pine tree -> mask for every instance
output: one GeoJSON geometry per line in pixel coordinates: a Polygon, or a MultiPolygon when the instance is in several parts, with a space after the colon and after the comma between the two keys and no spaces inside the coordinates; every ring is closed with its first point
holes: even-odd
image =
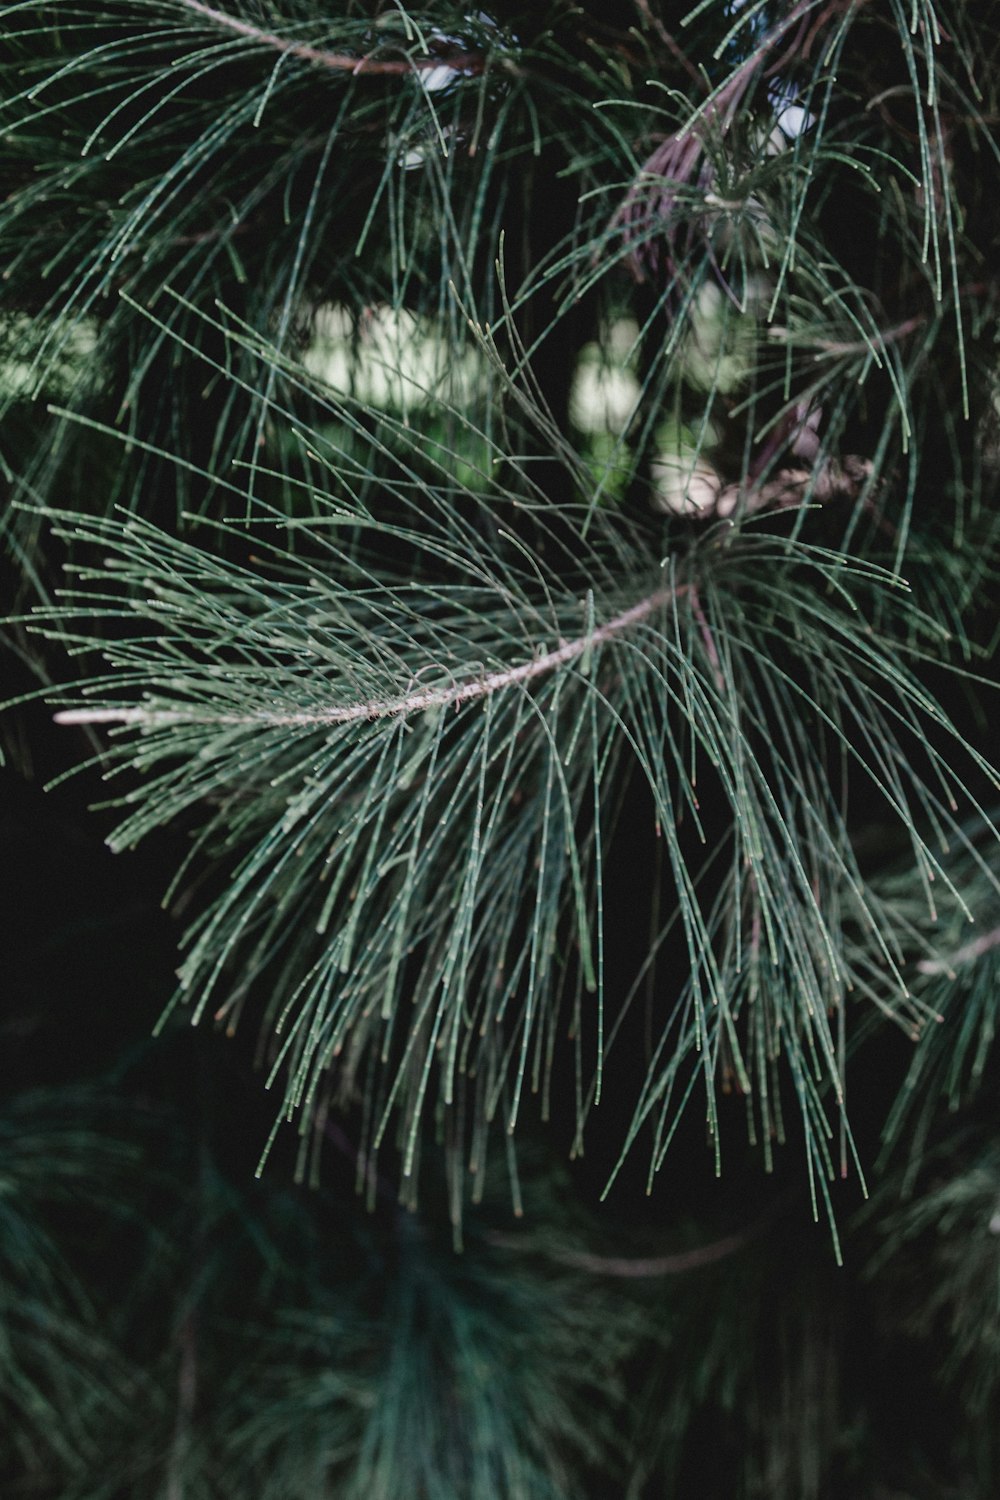
{"type": "Polygon", "coordinates": [[[888,1500],[993,1497],[1000,1482],[1000,1143],[993,1044],[1000,959],[996,662],[1000,6],[951,0],[586,1],[408,9],[394,0],[57,0],[2,8],[0,390],[7,693],[4,782],[12,943],[0,1176],[0,1464],[4,1495],[72,1500],[538,1500],[596,1496],[888,1500]]]}

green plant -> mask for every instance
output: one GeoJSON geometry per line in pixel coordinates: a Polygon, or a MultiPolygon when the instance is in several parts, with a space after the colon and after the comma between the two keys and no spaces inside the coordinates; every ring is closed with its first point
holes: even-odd
{"type": "MultiPolygon", "coordinates": [[[[996,38],[989,5],[703,2],[679,18],[654,4],[449,7],[67,0],[5,9],[3,394],[11,654],[45,683],[23,685],[22,713],[46,703],[60,784],[85,742],[114,851],[151,843],[182,932],[178,988],[157,986],[164,1048],[185,1015],[253,1044],[276,1122],[251,1105],[250,1167],[322,1186],[341,1145],[371,1206],[395,1191],[434,1236],[442,1219],[468,1261],[417,1276],[433,1293],[469,1449],[454,1453],[447,1394],[418,1370],[423,1334],[398,1339],[398,1409],[345,1373],[371,1342],[364,1273],[310,1281],[305,1310],[254,1292],[276,1372],[186,1419],[168,1493],[346,1494],[582,1494],[614,1473],[629,1493],[872,1494],[877,1420],[854,1407],[850,1442],[835,1436],[848,1384],[830,1374],[852,1342],[815,1309],[829,1276],[811,1263],[785,1301],[755,1257],[790,1234],[787,1206],[801,1192],[855,1276],[872,1218],[841,1235],[871,1173],[892,1184],[892,1150],[908,1147],[911,1188],[940,1122],[935,1095],[917,1118],[907,1103],[937,1068],[957,1108],[982,1109],[964,1085],[989,1073],[999,890],[991,739],[996,541],[996,38]],[[532,1220],[551,1218],[555,1263],[644,1285],[701,1230],[740,1262],[719,1293],[719,1306],[631,1289],[620,1308],[524,1345],[526,1404],[477,1402],[474,1368],[547,1298],[545,1273],[498,1254],[496,1167],[520,1215],[525,1149],[532,1220]],[[715,1384],[736,1404],[773,1324],[795,1356],[745,1418],[750,1437],[697,1479],[692,1458],[715,1384]],[[659,1370],[616,1441],[583,1442],[582,1406],[618,1411],[650,1317],[659,1370]],[[662,1176],[685,1185],[665,1252],[646,1252],[662,1176]],[[755,1313],[728,1380],[723,1353],[737,1280],[755,1313]],[[776,1181],[760,1224],[744,1198],[762,1166],[776,1181]],[[802,1427],[791,1363],[826,1414],[802,1427]],[[282,1435],[317,1412],[304,1468],[282,1435]],[[622,1252],[595,1243],[620,1202],[622,1252]],[[712,1177],[726,1166],[737,1184],[720,1217],[712,1177]]],[[[878,1235],[922,1219],[882,1188],[878,1235]]],[[[993,1454],[976,1447],[967,1493],[988,1493],[993,1454]]],[[[387,1244],[421,1232],[389,1214],[387,1244]]],[[[928,1473],[953,1450],[927,1437],[928,1473]]]]}

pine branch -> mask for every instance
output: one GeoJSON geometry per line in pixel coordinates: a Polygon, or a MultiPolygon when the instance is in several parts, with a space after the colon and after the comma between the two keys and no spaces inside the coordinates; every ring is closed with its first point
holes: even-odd
{"type": "MultiPolygon", "coordinates": [[[[768,1080],[776,1051],[785,1051],[815,1175],[845,1170],[830,1156],[828,1110],[843,1116],[844,1050],[840,1019],[850,993],[918,1032],[929,1010],[907,984],[911,929],[859,871],[850,828],[856,788],[872,789],[912,848],[928,910],[970,779],[990,780],[987,761],[973,751],[970,775],[955,770],[965,749],[921,680],[946,658],[963,606],[947,596],[961,568],[989,569],[988,470],[962,456],[938,519],[913,501],[926,480],[913,453],[963,453],[929,375],[943,347],[953,352],[956,390],[974,374],[991,393],[989,352],[971,358],[963,320],[989,306],[970,221],[958,212],[967,182],[942,144],[959,122],[985,143],[967,83],[939,62],[944,32],[896,13],[804,2],[749,16],[700,6],[681,55],[647,13],[645,39],[661,50],[655,105],[620,73],[620,50],[590,48],[562,21],[513,49],[531,65],[486,77],[453,50],[456,24],[416,56],[371,55],[368,21],[344,18],[339,46],[191,0],[157,8],[148,33],[127,4],[106,36],[99,7],[80,10],[79,47],[27,13],[15,44],[26,51],[34,79],[4,106],[12,142],[46,142],[48,168],[30,174],[0,213],[28,314],[13,351],[37,371],[92,318],[99,355],[53,417],[111,477],[98,508],[127,490],[130,508],[182,480],[196,508],[291,522],[258,571],[226,563],[246,551],[237,525],[219,528],[216,560],[155,525],[62,518],[69,551],[97,546],[118,560],[89,568],[42,623],[61,650],[105,652],[107,672],[57,708],[61,723],[113,728],[108,770],[147,773],[128,794],[117,847],[200,807],[197,846],[231,872],[190,932],[181,991],[233,1026],[256,983],[279,971],[266,1026],[273,1077],[307,1137],[336,1078],[341,1097],[369,1096],[373,1146],[399,1117],[405,1170],[414,1176],[420,1121],[436,1086],[446,1114],[468,1105],[480,1150],[491,1119],[514,1126],[524,1095],[546,1091],[563,1005],[591,1037],[592,1081],[579,1062],[578,1145],[608,1049],[628,1033],[632,979],[606,1034],[602,878],[630,782],[640,787],[668,874],[652,918],[653,953],[678,933],[683,958],[664,1004],[625,1147],[651,1136],[651,1171],[662,1165],[681,1107],[702,1089],[712,1137],[723,1084],[752,1099],[759,1136],[781,1134],[768,1080]],[[606,310],[628,306],[636,322],[633,399],[611,463],[575,433],[569,399],[575,361],[606,310]],[[344,336],[356,372],[365,321],[407,313],[386,358],[403,392],[403,342],[438,342],[435,373],[402,394],[363,396],[298,359],[317,303],[353,331],[344,336]],[[867,42],[888,36],[917,111],[917,139],[865,104],[874,97],[867,42]],[[857,271],[830,205],[846,204],[898,261],[857,271]],[[525,168],[563,184],[557,230],[541,242],[537,196],[510,218],[525,168]],[[28,264],[42,238],[59,247],[42,303],[28,264]],[[933,616],[904,601],[902,578],[921,566],[933,616]],[[648,295],[621,275],[637,252],[658,268],[648,295]],[[198,449],[192,402],[211,393],[208,443],[198,449]],[[801,129],[776,140],[782,108],[797,100],[801,129]],[[665,471],[688,475],[680,504],[664,497],[665,471]],[[428,68],[455,74],[448,89],[428,89],[428,68]],[[371,71],[399,79],[399,87],[362,86],[371,71]],[[223,84],[223,106],[207,105],[207,81],[223,84]]],[[[57,479],[46,442],[22,482],[43,498],[57,479]]]]}
{"type": "MultiPolygon", "coordinates": [[[[627,1280],[651,1280],[685,1274],[717,1263],[735,1254],[760,1237],[772,1225],[773,1213],[763,1217],[737,1233],[724,1236],[691,1249],[656,1255],[611,1255],[565,1246],[548,1248],[547,1255],[553,1261],[598,1276],[627,1280]]],[[[509,1249],[525,1249],[523,1239],[496,1231],[489,1236],[490,1242],[509,1249]]]]}
{"type": "Polygon", "coordinates": [[[608,621],[574,640],[562,642],[556,650],[536,652],[531,661],[510,669],[485,674],[476,681],[409,693],[394,700],[376,700],[303,714],[217,715],[207,720],[196,712],[131,709],[66,709],[55,714],[55,721],[62,724],[124,723],[156,727],[170,723],[257,724],[272,727],[313,727],[399,717],[458,707],[485,699],[496,692],[527,685],[542,676],[576,662],[623,631],[632,628],[690,591],[690,585],[681,584],[672,589],[658,589],[608,621]]]}
{"type": "MultiPolygon", "coordinates": [[[[664,0],[466,9],[296,0],[56,0],[7,6],[0,70],[0,476],[17,503],[2,519],[7,577],[41,606],[11,622],[61,725],[40,761],[87,741],[120,852],[174,827],[183,849],[164,898],[183,926],[174,1007],[215,1022],[232,1073],[248,1023],[275,1107],[212,1085],[188,1153],[172,1138],[137,1154],[129,1193],[97,1132],[39,1130],[16,1108],[0,1117],[0,1418],[13,1432],[12,1483],[33,1500],[252,1494],[259,1500],[553,1500],[594,1493],[813,1500],[858,1489],[994,1496],[1000,1157],[990,1103],[1000,989],[999,774],[990,762],[1000,524],[997,378],[1000,35],[987,8],[951,0],[694,2],[675,28],[664,0]],[[787,1139],[798,1143],[814,1218],[874,1182],[839,1271],[823,1234],[760,1208],[743,1171],[773,1168],[787,1139]],[[304,1195],[246,1177],[288,1123],[304,1195]],[[733,1117],[749,1138],[722,1210],[694,1159],[732,1168],[733,1117]],[[535,1138],[580,1157],[571,1180],[536,1170],[535,1138]],[[663,1209],[635,1198],[686,1149],[663,1209]],[[76,1233],[102,1193],[121,1235],[76,1233]],[[128,1242],[112,1287],[91,1246],[128,1242]],[[900,1169],[872,1162],[883,1114],[900,1169]],[[499,1175],[525,1234],[489,1202],[499,1175]],[[581,1208],[605,1188],[615,1221],[581,1208]],[[367,1213],[319,1184],[367,1193],[367,1213]],[[226,1174],[208,1150],[228,1130],[226,1174]]],[[[61,1048],[60,1070],[90,1062],[89,1043],[61,1048]]]]}
{"type": "Polygon", "coordinates": [[[347,72],[353,76],[406,76],[426,70],[441,68],[471,76],[483,72],[486,66],[486,59],[481,52],[445,52],[431,56],[397,60],[337,53],[290,40],[263,30],[247,21],[196,0],[175,0],[183,8],[260,45],[331,70],[347,72]]]}
{"type": "MultiPolygon", "coordinates": [[[[807,746],[795,726],[798,700],[889,801],[929,875],[946,873],[917,830],[913,805],[952,829],[954,817],[907,762],[893,719],[908,736],[923,716],[947,728],[938,708],[852,614],[829,609],[822,598],[846,595],[844,565],[806,547],[709,535],[661,584],[623,606],[598,580],[624,564],[626,534],[611,516],[566,550],[596,564],[588,579],[572,579],[523,544],[480,549],[470,584],[450,498],[422,489],[418,530],[333,511],[334,530],[357,535],[353,545],[334,545],[321,522],[297,532],[323,544],[315,564],[299,554],[299,582],[282,582],[288,560],[272,547],[273,578],[223,563],[137,523],[66,524],[118,558],[112,573],[49,616],[48,628],[73,649],[100,647],[112,671],[84,688],[92,702],[59,709],[63,722],[119,724],[109,760],[147,772],[114,842],[121,848],[196,803],[217,802],[200,842],[238,856],[225,891],[192,927],[181,985],[225,1020],[243,1005],[244,984],[226,997],[220,951],[256,974],[294,937],[272,996],[272,1080],[286,1079],[286,1115],[300,1112],[305,1140],[333,1067],[342,1097],[354,1092],[365,1055],[376,1046],[386,1069],[371,1101],[373,1155],[399,1108],[405,1173],[416,1172],[420,1126],[433,1073],[445,1109],[475,1108],[480,1132],[500,1113],[513,1130],[525,1091],[543,1089],[570,957],[578,1007],[590,989],[599,1038],[604,1006],[601,874],[615,830],[602,807],[632,766],[641,776],[670,861],[669,929],[679,914],[692,973],[667,1011],[624,1150],[653,1125],[652,1171],[658,1170],[699,1071],[713,1133],[722,1068],[758,1103],[765,1140],[774,1129],[753,1035],[758,1014],[782,1031],[819,1180],[834,1169],[825,1147],[825,1104],[799,1049],[815,1050],[839,1109],[842,1069],[827,1019],[855,985],[872,994],[843,941],[845,913],[897,974],[902,955],[884,909],[857,874],[840,810],[824,785],[822,738],[807,746]],[[703,799],[721,795],[733,818],[718,843],[735,873],[711,902],[695,877],[680,832],[682,806],[701,828],[703,799]],[[359,539],[366,533],[409,549],[417,570],[406,584],[373,564],[359,539]],[[123,610],[154,628],[113,642],[72,631],[73,619],[118,618],[123,610]],[[770,658],[794,620],[801,688],[770,658]],[[544,618],[561,644],[502,665],[544,618]],[[701,756],[717,778],[714,792],[694,788],[701,756]],[[405,979],[415,1011],[397,1041],[405,979]],[[431,666],[439,681],[411,686],[431,666]]],[[[899,997],[885,1006],[911,1029],[923,1022],[900,977],[899,997]]],[[[882,588],[895,582],[853,563],[856,586],[882,588]]],[[[581,1101],[578,1133],[599,1087],[605,1045],[599,1042],[595,1087],[581,1101]]],[[[934,755],[932,769],[947,787],[954,772],[934,755]]],[[[641,578],[640,551],[628,573],[641,578]]]]}

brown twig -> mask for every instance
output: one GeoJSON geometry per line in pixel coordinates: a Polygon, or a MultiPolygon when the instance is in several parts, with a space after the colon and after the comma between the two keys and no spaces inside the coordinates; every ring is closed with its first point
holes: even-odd
{"type": "Polygon", "coordinates": [[[801,506],[807,503],[824,504],[836,499],[856,499],[865,485],[871,482],[874,471],[872,460],[849,454],[838,460],[829,458],[813,468],[782,468],[770,479],[750,487],[740,482],[730,484],[721,489],[711,513],[723,518],[732,514],[742,502],[746,512],[753,513],[766,509],[778,509],[801,506]]]}
{"type": "Polygon", "coordinates": [[[646,24],[652,28],[677,61],[682,65],[696,84],[704,88],[705,78],[690,59],[688,55],[667,29],[661,20],[653,14],[648,0],[636,0],[636,5],[646,24]]]}
{"type": "Polygon", "coordinates": [[[198,1372],[197,1341],[193,1316],[189,1313],[183,1321],[179,1334],[180,1356],[178,1368],[176,1419],[168,1466],[166,1500],[183,1500],[184,1488],[183,1474],[189,1448],[197,1394],[198,1372]]]}
{"type": "Polygon", "coordinates": [[[930,976],[948,975],[953,977],[955,971],[959,966],[975,960],[1000,945],[1000,925],[972,940],[944,959],[927,959],[919,961],[916,966],[920,973],[930,976]]]}
{"type": "Polygon", "coordinates": [[[381,59],[328,51],[288,39],[267,31],[198,0],[176,0],[186,9],[261,45],[328,69],[359,75],[402,76],[439,67],[470,75],[484,72],[486,60],[481,52],[463,52],[403,59],[381,59]]]}
{"type": "Polygon", "coordinates": [[[559,1253],[558,1259],[571,1267],[596,1274],[629,1279],[647,1279],[684,1273],[723,1260],[743,1247],[751,1236],[745,1233],[730,1235],[689,1250],[648,1257],[607,1256],[590,1252],[567,1249],[559,1253]]]}
{"type": "MultiPolygon", "coordinates": [[[[652,1256],[612,1256],[566,1246],[546,1246],[543,1252],[547,1258],[563,1265],[593,1274],[623,1279],[650,1279],[687,1273],[716,1263],[731,1256],[769,1231],[780,1203],[743,1230],[687,1250],[652,1256]]],[[[494,1232],[488,1235],[489,1242],[502,1248],[530,1250],[541,1248],[513,1234],[494,1232]]]]}
{"type": "MultiPolygon", "coordinates": [[[[799,341],[801,346],[838,356],[856,353],[870,353],[876,341],[875,337],[869,340],[861,339],[851,341],[817,338],[799,341]]],[[[929,322],[931,314],[916,314],[887,330],[877,330],[877,344],[884,347],[900,341],[929,322]]],[[[770,340],[784,344],[794,341],[794,337],[784,325],[770,325],[765,332],[770,340]]]]}
{"type": "MultiPolygon", "coordinates": [[[[794,35],[789,43],[789,33],[806,25],[817,0],[796,0],[787,14],[757,43],[749,56],[702,102],[683,126],[658,144],[643,165],[610,222],[611,231],[618,231],[627,245],[644,236],[625,261],[636,280],[643,281],[648,270],[655,274],[665,268],[669,279],[681,259],[684,239],[697,232],[688,215],[675,213],[681,191],[697,186],[711,186],[711,169],[706,150],[710,135],[725,136],[743,107],[747,95],[760,79],[779,76],[797,45],[794,35]],[[647,236],[653,227],[663,227],[663,246],[657,245],[647,236]]],[[[845,0],[832,0],[822,15],[827,18],[843,6],[845,0]]]]}
{"type": "Polygon", "coordinates": [[[173,723],[209,723],[223,725],[258,725],[270,727],[314,727],[405,716],[434,709],[458,708],[509,687],[521,686],[583,657],[587,652],[635,626],[689,591],[690,584],[657,590],[601,626],[517,666],[448,684],[409,692],[394,698],[378,699],[303,713],[204,714],[197,710],[132,707],[114,709],[82,708],[62,710],[53,717],[60,724],[93,724],[100,723],[137,724],[152,728],[173,723]]]}
{"type": "Polygon", "coordinates": [[[838,499],[857,500],[867,486],[873,484],[874,466],[871,460],[850,453],[838,459],[828,457],[812,467],[784,467],[762,481],[752,470],[736,481],[723,484],[722,477],[711,471],[698,476],[707,498],[697,500],[687,492],[679,499],[665,502],[661,507],[664,511],[701,520],[727,519],[737,512],[748,515],[763,511],[802,507],[806,504],[824,504],[838,499]]]}
{"type": "Polygon", "coordinates": [[[720,659],[713,635],[701,605],[697,589],[692,587],[690,591],[690,604],[702,637],[716,684],[721,694],[725,694],[725,683],[722,672],[720,659]]]}

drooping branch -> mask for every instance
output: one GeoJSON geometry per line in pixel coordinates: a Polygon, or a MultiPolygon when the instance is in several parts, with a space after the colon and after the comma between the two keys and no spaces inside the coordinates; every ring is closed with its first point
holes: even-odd
{"type": "Polygon", "coordinates": [[[588,652],[638,624],[690,590],[690,584],[657,590],[604,624],[512,668],[499,670],[442,687],[433,687],[391,698],[377,699],[305,713],[206,714],[195,710],[145,708],[140,706],[117,708],[77,708],[62,710],[53,717],[59,724],[136,724],[152,728],[173,723],[208,723],[224,725],[261,725],[293,728],[331,725],[374,720],[461,706],[511,687],[521,686],[583,657],[588,652]]]}
{"type": "Polygon", "coordinates": [[[486,60],[482,52],[459,52],[402,59],[382,59],[328,51],[282,37],[198,0],[176,0],[183,8],[262,45],[327,69],[359,75],[403,76],[440,67],[468,75],[475,75],[484,72],[486,60]]]}
{"type": "Polygon", "coordinates": [[[750,1232],[730,1235],[693,1249],[658,1256],[638,1257],[601,1255],[580,1250],[564,1249],[557,1257],[560,1262],[577,1269],[599,1275],[628,1279],[647,1279],[680,1274],[715,1263],[739,1251],[754,1237],[750,1232]]]}
{"type": "MultiPolygon", "coordinates": [[[[714,1264],[739,1252],[769,1232],[789,1196],[786,1192],[764,1213],[743,1230],[685,1250],[645,1256],[615,1256],[602,1254],[566,1245],[544,1247],[543,1253],[553,1261],[593,1275],[632,1280],[643,1280],[683,1274],[714,1264]]],[[[530,1248],[530,1239],[526,1245],[523,1237],[501,1231],[494,1231],[487,1236],[490,1243],[501,1248],[515,1251],[530,1248]]]]}

